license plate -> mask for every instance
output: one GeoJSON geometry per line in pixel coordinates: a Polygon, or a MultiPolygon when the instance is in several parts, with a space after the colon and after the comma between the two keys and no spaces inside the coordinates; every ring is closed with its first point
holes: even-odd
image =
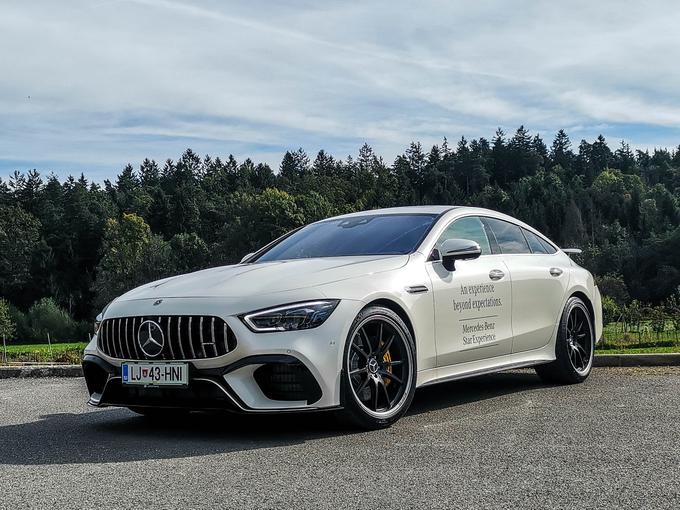
{"type": "Polygon", "coordinates": [[[121,368],[123,384],[130,385],[155,386],[184,386],[188,385],[188,364],[184,363],[168,363],[158,362],[156,363],[123,363],[121,368]]]}

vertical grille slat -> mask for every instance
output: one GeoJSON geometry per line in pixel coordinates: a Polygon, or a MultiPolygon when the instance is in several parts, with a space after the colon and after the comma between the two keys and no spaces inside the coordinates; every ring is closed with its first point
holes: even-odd
{"type": "Polygon", "coordinates": [[[183,347],[183,343],[181,340],[181,326],[182,316],[178,317],[177,330],[177,335],[178,341],[180,348],[182,360],[186,358],[185,352],[183,347]]]}
{"type": "Polygon", "coordinates": [[[214,352],[214,356],[217,357],[218,355],[218,351],[215,336],[215,318],[213,317],[211,321],[211,339],[214,352]]]}
{"type": "Polygon", "coordinates": [[[118,355],[122,358],[126,358],[122,327],[123,322],[124,322],[122,318],[118,318],[116,326],[116,337],[118,341],[119,351],[118,355]]]}
{"type": "Polygon", "coordinates": [[[108,352],[105,341],[105,336],[106,324],[102,323],[103,324],[100,324],[99,330],[98,339],[100,343],[100,347],[103,352],[106,353],[108,352]]]}
{"type": "Polygon", "coordinates": [[[201,317],[199,323],[199,329],[200,333],[199,335],[201,347],[202,355],[203,353],[203,358],[207,358],[205,347],[203,325],[204,317],[201,317]]]}
{"type": "Polygon", "coordinates": [[[121,325],[122,319],[118,318],[114,324],[114,328],[115,330],[114,334],[117,338],[119,351],[118,352],[119,357],[124,357],[122,341],[121,336],[121,325]]]}
{"type": "Polygon", "coordinates": [[[193,317],[191,316],[189,317],[188,326],[188,342],[190,347],[190,351],[192,356],[192,359],[196,359],[196,356],[193,344],[192,325],[193,317]]]}
{"type": "Polygon", "coordinates": [[[134,317],[132,321],[131,342],[134,348],[135,354],[136,359],[140,359],[139,348],[138,350],[137,340],[136,317],[134,317]]]}
{"type": "MultiPolygon", "coordinates": [[[[172,359],[168,354],[169,347],[168,346],[169,340],[165,338],[165,344],[163,349],[159,357],[160,359],[164,360],[168,359],[172,359]]],[[[163,327],[162,318],[163,317],[159,316],[156,322],[159,326],[161,328],[161,332],[163,331],[163,327]]]]}
{"type": "Polygon", "coordinates": [[[173,347],[172,342],[171,329],[171,325],[172,317],[167,317],[167,324],[166,326],[167,336],[166,340],[169,347],[170,353],[170,359],[176,359],[175,356],[173,347]]]}
{"type": "Polygon", "coordinates": [[[113,320],[110,320],[107,326],[107,342],[109,346],[109,350],[110,354],[112,357],[116,357],[115,348],[114,349],[115,344],[112,333],[113,329],[113,320]]]}
{"type": "Polygon", "coordinates": [[[105,354],[113,358],[131,360],[185,360],[208,359],[224,355],[232,351],[237,346],[233,332],[222,318],[211,316],[178,316],[147,317],[142,316],[105,319],[99,328],[97,343],[99,349],[105,354]],[[145,320],[151,320],[157,323],[164,335],[164,345],[161,353],[154,357],[148,357],[140,350],[138,329],[145,320]]]}
{"type": "Polygon", "coordinates": [[[101,325],[102,339],[102,343],[105,349],[104,352],[109,356],[111,352],[108,344],[108,340],[107,333],[108,324],[105,320],[101,325]]]}
{"type": "Polygon", "coordinates": [[[124,350],[123,354],[127,359],[131,358],[130,345],[128,339],[128,320],[127,316],[124,320],[123,325],[124,331],[123,338],[124,350]]]}

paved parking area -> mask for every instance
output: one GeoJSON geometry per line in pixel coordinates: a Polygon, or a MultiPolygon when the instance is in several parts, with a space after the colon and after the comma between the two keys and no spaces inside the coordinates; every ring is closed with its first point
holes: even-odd
{"type": "Polygon", "coordinates": [[[124,409],[88,409],[83,379],[0,380],[0,508],[174,508],[432,508],[680,508],[680,367],[634,369],[598,368],[585,384],[570,387],[544,386],[531,371],[516,371],[420,389],[409,414],[388,431],[359,432],[342,428],[330,414],[267,417],[199,416],[175,423],[152,424],[124,409]]]}

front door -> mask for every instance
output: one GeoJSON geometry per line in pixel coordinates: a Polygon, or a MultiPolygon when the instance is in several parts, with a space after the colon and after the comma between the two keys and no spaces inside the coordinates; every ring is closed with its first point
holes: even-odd
{"type": "Polygon", "coordinates": [[[512,353],[511,302],[511,276],[502,256],[492,254],[484,226],[478,217],[471,216],[458,219],[448,226],[437,242],[435,250],[447,239],[453,238],[474,240],[480,244],[483,253],[478,259],[455,262],[455,271],[447,271],[439,260],[428,262],[427,270],[431,280],[434,297],[437,364],[440,367],[512,353]]]}

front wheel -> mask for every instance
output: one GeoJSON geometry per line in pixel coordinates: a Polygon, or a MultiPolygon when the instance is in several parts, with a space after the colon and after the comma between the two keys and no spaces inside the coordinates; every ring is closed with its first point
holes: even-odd
{"type": "Polygon", "coordinates": [[[415,393],[416,377],[416,361],[414,340],[408,328],[399,315],[386,307],[372,306],[361,311],[353,322],[344,350],[342,380],[342,396],[345,414],[353,422],[363,428],[374,429],[388,427],[406,413],[415,393]]]}
{"type": "Polygon", "coordinates": [[[594,331],[592,318],[589,310],[583,301],[577,297],[571,297],[567,302],[561,318],[555,346],[556,358],[553,362],[535,367],[540,378],[547,382],[565,384],[571,384],[583,382],[591,372],[594,353],[594,331]]]}

